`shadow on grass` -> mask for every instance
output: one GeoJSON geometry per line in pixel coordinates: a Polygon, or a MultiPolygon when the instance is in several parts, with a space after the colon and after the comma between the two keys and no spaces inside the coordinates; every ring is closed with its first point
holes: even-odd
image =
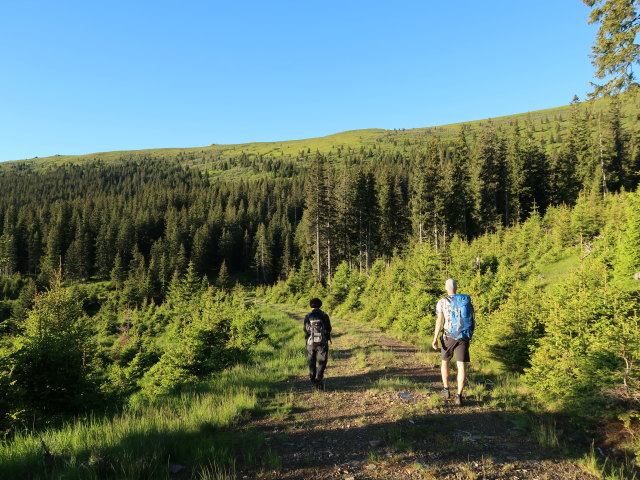
{"type": "MultiPolygon", "coordinates": [[[[156,431],[126,436],[116,445],[96,451],[76,451],[72,457],[56,451],[49,457],[32,458],[30,463],[13,464],[4,460],[0,466],[0,475],[4,478],[132,478],[199,478],[200,467],[213,465],[221,471],[257,472],[263,469],[290,470],[321,467],[331,469],[351,461],[365,462],[370,459],[410,453],[411,462],[420,461],[432,464],[479,461],[489,458],[496,464],[507,464],[519,461],[577,459],[580,455],[541,447],[520,425],[526,422],[526,412],[512,412],[508,417],[499,412],[472,412],[453,409],[444,413],[414,413],[400,420],[347,428],[328,427],[320,420],[308,423],[303,431],[287,431],[287,422],[279,423],[279,433],[272,434],[249,429],[216,428],[205,421],[196,431],[156,431]],[[180,469],[176,475],[169,475],[169,468],[180,469]]],[[[331,420],[352,420],[360,415],[345,415],[331,420]]]]}
{"type": "Polygon", "coordinates": [[[179,478],[201,478],[198,473],[201,468],[211,468],[223,472],[230,472],[238,468],[274,468],[269,462],[271,457],[265,449],[265,444],[263,435],[255,430],[235,431],[226,428],[217,429],[205,421],[197,431],[155,431],[126,436],[117,445],[93,450],[77,450],[71,454],[64,452],[52,452],[14,461],[7,459],[0,460],[0,479],[56,479],[60,478],[79,479],[156,479],[179,478]]]}

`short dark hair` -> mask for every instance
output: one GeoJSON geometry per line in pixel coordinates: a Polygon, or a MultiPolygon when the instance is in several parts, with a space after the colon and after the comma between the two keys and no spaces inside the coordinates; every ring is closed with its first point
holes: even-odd
{"type": "Polygon", "coordinates": [[[320,308],[322,305],[322,301],[318,298],[314,298],[310,300],[310,307],[313,308],[320,308]]]}

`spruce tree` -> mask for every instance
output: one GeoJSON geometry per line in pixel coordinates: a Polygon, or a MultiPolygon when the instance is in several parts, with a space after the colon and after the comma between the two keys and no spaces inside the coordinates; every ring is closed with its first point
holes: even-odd
{"type": "Polygon", "coordinates": [[[91,272],[90,266],[93,262],[90,256],[90,243],[88,227],[85,221],[79,221],[76,227],[76,232],[75,237],[71,243],[66,253],[65,264],[65,274],[70,278],[77,280],[84,280],[88,278],[91,272]]]}
{"type": "Polygon", "coordinates": [[[110,271],[113,266],[113,264],[115,257],[115,238],[114,231],[110,223],[101,225],[96,238],[96,252],[94,269],[99,277],[104,278],[108,277],[110,271]]]}
{"type": "Polygon", "coordinates": [[[429,186],[429,182],[434,180],[427,170],[426,156],[423,154],[418,154],[414,160],[414,164],[410,180],[411,194],[410,200],[411,216],[414,237],[418,243],[422,243],[426,240],[428,233],[428,229],[427,224],[430,218],[429,211],[430,204],[434,193],[434,185],[429,186]]]}
{"type": "Polygon", "coordinates": [[[550,168],[547,157],[539,143],[534,138],[533,133],[530,129],[524,138],[522,154],[524,158],[523,181],[522,190],[520,194],[521,213],[524,217],[518,220],[522,220],[527,217],[533,210],[534,204],[543,214],[549,203],[549,199],[548,195],[550,180],[550,168]]]}
{"type": "Polygon", "coordinates": [[[210,250],[210,230],[207,224],[201,226],[197,229],[193,238],[193,245],[191,257],[197,271],[201,274],[205,274],[210,270],[212,261],[210,250]]]}
{"type": "Polygon", "coordinates": [[[224,291],[229,291],[232,287],[232,282],[227,269],[226,262],[223,261],[220,267],[218,274],[216,278],[216,284],[215,282],[216,287],[224,291]]]}
{"type": "Polygon", "coordinates": [[[592,8],[589,18],[589,24],[599,24],[595,42],[592,48],[592,63],[595,68],[595,77],[607,81],[603,84],[594,84],[594,96],[616,93],[638,86],[633,74],[634,64],[640,63],[640,46],[635,42],[640,30],[640,19],[637,0],[582,0],[586,5],[592,8]]]}
{"type": "Polygon", "coordinates": [[[616,258],[614,266],[614,272],[617,279],[630,281],[636,273],[640,272],[640,193],[625,194],[626,212],[626,221],[623,233],[616,250],[616,258]]]}
{"type": "Polygon", "coordinates": [[[521,131],[518,123],[516,122],[508,142],[506,158],[508,185],[505,191],[505,225],[518,224],[524,218],[522,201],[526,201],[528,194],[525,174],[526,162],[525,154],[523,151],[521,131]]]}
{"type": "Polygon", "coordinates": [[[379,184],[378,195],[379,223],[379,235],[380,241],[379,246],[381,255],[388,257],[392,255],[393,251],[396,246],[396,233],[394,230],[394,217],[397,213],[396,207],[397,205],[395,198],[395,183],[390,172],[386,169],[379,184]]]}
{"type": "Polygon", "coordinates": [[[37,295],[24,323],[22,333],[16,342],[17,350],[14,354],[13,378],[19,388],[24,391],[27,404],[34,412],[56,413],[74,411],[86,406],[87,395],[94,387],[91,377],[95,347],[89,322],[82,308],[82,300],[71,290],[57,286],[44,293],[37,295]]]}
{"type": "Polygon", "coordinates": [[[110,278],[114,288],[118,291],[122,289],[124,282],[126,278],[126,273],[124,267],[123,267],[121,258],[119,254],[116,254],[113,267],[110,273],[110,278]]]}
{"type": "Polygon", "coordinates": [[[595,157],[593,151],[593,144],[589,129],[589,111],[582,112],[578,96],[574,96],[571,105],[571,110],[569,130],[567,141],[563,149],[565,160],[570,166],[562,169],[572,171],[574,176],[582,187],[589,186],[595,173],[595,157]]]}
{"type": "Polygon", "coordinates": [[[470,160],[470,151],[467,138],[469,127],[463,124],[454,145],[453,155],[449,163],[448,173],[451,177],[451,188],[447,189],[444,197],[445,203],[445,208],[449,225],[451,231],[461,233],[464,237],[468,237],[471,232],[472,219],[474,215],[473,211],[474,205],[472,194],[470,160]]]}
{"type": "Polygon", "coordinates": [[[610,100],[609,110],[606,115],[603,141],[604,143],[603,162],[606,184],[606,191],[618,191],[625,183],[625,166],[627,163],[626,159],[628,136],[622,126],[621,107],[620,99],[615,97],[610,100]]]}
{"type": "Polygon", "coordinates": [[[46,277],[51,279],[59,267],[62,262],[65,247],[64,244],[64,225],[62,216],[60,213],[50,227],[47,235],[46,248],[46,252],[42,260],[41,270],[46,277]]]}
{"type": "Polygon", "coordinates": [[[354,208],[354,214],[357,233],[356,231],[359,272],[368,271],[373,260],[373,246],[376,236],[379,215],[378,214],[376,193],[377,187],[376,181],[372,172],[365,173],[361,168],[357,174],[355,183],[354,208]]]}
{"type": "Polygon", "coordinates": [[[492,125],[489,125],[481,130],[475,144],[473,159],[472,186],[475,203],[474,211],[478,227],[483,230],[490,230],[500,222],[500,212],[498,208],[499,203],[503,205],[503,195],[499,194],[504,191],[505,185],[500,185],[503,177],[503,166],[504,162],[501,141],[492,125]]]}
{"type": "Polygon", "coordinates": [[[16,271],[17,261],[17,255],[14,235],[7,233],[3,233],[0,237],[0,276],[10,276],[16,271]]]}
{"type": "Polygon", "coordinates": [[[438,248],[439,233],[444,223],[445,208],[444,198],[447,193],[453,194],[452,190],[444,193],[443,189],[452,189],[453,185],[449,183],[454,179],[449,171],[446,180],[443,174],[444,166],[439,154],[439,148],[434,139],[430,139],[426,150],[417,154],[413,166],[411,186],[412,194],[410,202],[411,212],[411,218],[414,230],[414,235],[418,242],[422,243],[429,239],[438,248]]]}
{"type": "Polygon", "coordinates": [[[336,240],[336,254],[335,262],[347,261],[351,265],[354,246],[358,243],[355,238],[356,226],[353,204],[355,195],[354,186],[349,168],[346,164],[342,168],[338,182],[337,187],[334,191],[335,205],[335,228],[333,229],[336,240]]]}
{"type": "Polygon", "coordinates": [[[125,215],[120,221],[119,227],[116,239],[116,250],[121,260],[123,266],[127,267],[131,259],[135,242],[135,236],[136,234],[133,222],[129,216],[125,215]]]}
{"type": "Polygon", "coordinates": [[[327,230],[327,226],[330,222],[330,210],[328,184],[328,170],[324,156],[318,152],[313,157],[309,177],[305,189],[305,205],[307,210],[307,214],[310,242],[313,247],[315,274],[320,281],[328,274],[325,261],[326,255],[330,255],[330,251],[327,253],[327,236],[331,233],[327,230]]]}
{"type": "Polygon", "coordinates": [[[256,273],[256,278],[259,283],[267,283],[271,278],[273,263],[271,249],[271,242],[268,237],[266,228],[264,223],[260,223],[255,236],[254,245],[254,262],[256,273]]]}
{"type": "Polygon", "coordinates": [[[31,274],[37,274],[42,255],[43,255],[43,249],[42,234],[40,226],[38,223],[30,223],[27,228],[27,250],[26,269],[26,273],[31,274]]]}

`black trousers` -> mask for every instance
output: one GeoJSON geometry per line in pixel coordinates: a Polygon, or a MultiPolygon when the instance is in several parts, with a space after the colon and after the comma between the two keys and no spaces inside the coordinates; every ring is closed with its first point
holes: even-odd
{"type": "Polygon", "coordinates": [[[311,380],[322,380],[324,375],[324,371],[326,367],[328,358],[328,344],[323,345],[307,345],[307,355],[309,370],[309,375],[311,380]]]}

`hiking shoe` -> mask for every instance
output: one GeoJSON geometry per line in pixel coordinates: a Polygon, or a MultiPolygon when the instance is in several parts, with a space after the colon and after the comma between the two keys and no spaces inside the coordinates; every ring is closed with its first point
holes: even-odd
{"type": "Polygon", "coordinates": [[[449,400],[451,397],[449,389],[444,389],[441,391],[441,395],[445,400],[449,400]]]}
{"type": "Polygon", "coordinates": [[[454,404],[457,406],[463,406],[463,402],[464,403],[461,395],[460,394],[456,394],[454,398],[454,404]]]}
{"type": "Polygon", "coordinates": [[[320,379],[317,379],[315,385],[316,389],[320,391],[324,391],[325,389],[325,387],[324,380],[320,379]]]}

